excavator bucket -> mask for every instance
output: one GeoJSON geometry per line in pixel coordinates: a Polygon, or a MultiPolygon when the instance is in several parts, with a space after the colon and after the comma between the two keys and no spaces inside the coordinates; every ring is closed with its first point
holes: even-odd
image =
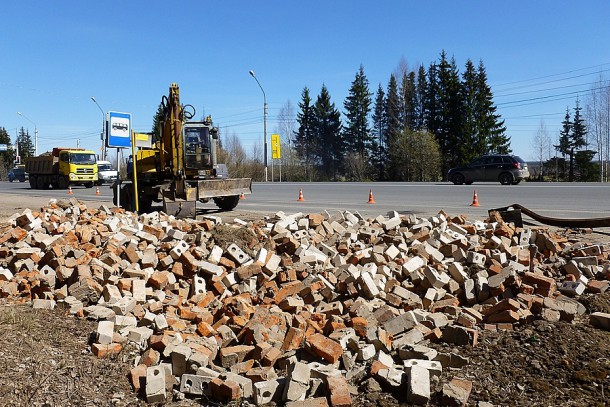
{"type": "Polygon", "coordinates": [[[226,179],[215,179],[198,181],[198,199],[208,199],[217,197],[236,196],[244,195],[252,193],[251,185],[252,183],[251,178],[230,178],[226,179]]]}
{"type": "Polygon", "coordinates": [[[175,216],[177,218],[195,218],[197,209],[196,210],[196,206],[197,200],[190,201],[182,199],[170,200],[172,199],[163,198],[163,211],[167,214],[175,216]]]}

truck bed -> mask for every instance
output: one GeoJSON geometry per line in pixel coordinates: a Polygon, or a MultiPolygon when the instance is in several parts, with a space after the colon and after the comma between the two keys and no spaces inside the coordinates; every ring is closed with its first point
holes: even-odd
{"type": "Polygon", "coordinates": [[[56,157],[50,156],[44,156],[32,157],[27,159],[25,165],[26,171],[30,174],[54,174],[58,172],[58,162],[56,157]]]}

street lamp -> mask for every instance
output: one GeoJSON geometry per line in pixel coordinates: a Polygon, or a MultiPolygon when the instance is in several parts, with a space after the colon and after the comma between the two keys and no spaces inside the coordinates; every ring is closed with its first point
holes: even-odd
{"type": "Polygon", "coordinates": [[[269,181],[268,180],[268,156],[267,135],[267,129],[266,125],[267,117],[267,105],[265,92],[257,79],[253,70],[250,70],[249,72],[251,76],[255,79],[263,94],[264,100],[264,166],[265,182],[269,181]]]}
{"type": "Polygon", "coordinates": [[[38,136],[37,128],[36,124],[30,119],[26,116],[20,112],[17,112],[17,114],[23,117],[32,123],[35,127],[35,131],[34,148],[34,155],[37,156],[37,134],[38,136]]]}
{"type": "Polygon", "coordinates": [[[97,106],[100,110],[101,111],[103,120],[102,125],[102,131],[101,136],[102,146],[101,150],[102,154],[102,160],[106,160],[106,150],[104,137],[105,127],[105,113],[96,100],[94,96],[92,96],[91,99],[97,106]]]}

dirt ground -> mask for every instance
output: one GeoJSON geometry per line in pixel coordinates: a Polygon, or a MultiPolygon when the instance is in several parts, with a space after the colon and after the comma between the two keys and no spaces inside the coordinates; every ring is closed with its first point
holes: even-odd
{"type": "MultiPolygon", "coordinates": [[[[469,405],[484,401],[503,406],[610,406],[610,332],[593,328],[587,323],[586,314],[571,323],[562,322],[551,323],[540,320],[508,331],[481,331],[477,347],[455,347],[441,343],[429,344],[439,350],[455,352],[469,359],[469,363],[461,369],[444,369],[441,379],[432,383],[439,395],[443,385],[456,376],[474,382],[469,405]]],[[[52,311],[34,310],[28,305],[6,305],[0,304],[0,406],[134,406],[147,405],[142,398],[134,393],[128,379],[128,374],[136,354],[126,347],[116,358],[101,360],[90,354],[89,337],[96,323],[71,317],[61,305],[52,311]]],[[[396,406],[408,404],[368,380],[354,397],[357,406],[396,406]]],[[[586,295],[578,298],[588,312],[610,312],[610,292],[600,295],[586,295]]],[[[26,203],[20,203],[9,196],[0,196],[0,223],[25,208],[26,203]]],[[[607,252],[610,240],[605,233],[573,234],[571,239],[603,243],[607,252]]],[[[176,399],[167,406],[220,405],[204,399],[176,399]]],[[[246,220],[260,219],[263,215],[234,212],[220,216],[230,218],[239,217],[246,220]]],[[[28,199],[28,208],[36,209],[47,204],[48,199],[28,199]]],[[[440,399],[433,399],[430,405],[442,406],[440,399]]],[[[88,206],[96,207],[97,203],[87,202],[88,206]]]]}

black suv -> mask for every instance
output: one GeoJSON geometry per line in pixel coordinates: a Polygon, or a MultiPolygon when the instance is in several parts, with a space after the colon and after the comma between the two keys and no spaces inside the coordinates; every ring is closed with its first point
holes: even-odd
{"type": "Polygon", "coordinates": [[[529,177],[529,172],[526,162],[518,156],[503,154],[491,154],[482,156],[466,166],[455,167],[449,170],[447,175],[447,179],[457,185],[465,184],[469,185],[476,181],[478,182],[489,181],[497,181],[504,185],[516,185],[522,180],[529,177]]]}

